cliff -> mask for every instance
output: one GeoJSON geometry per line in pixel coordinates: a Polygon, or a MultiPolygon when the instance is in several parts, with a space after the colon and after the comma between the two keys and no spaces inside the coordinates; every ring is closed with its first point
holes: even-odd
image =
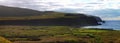
{"type": "Polygon", "coordinates": [[[41,11],[38,11],[29,9],[19,8],[14,7],[0,6],[0,25],[33,25],[48,26],[83,26],[94,25],[98,25],[102,23],[102,21],[99,17],[88,15],[83,14],[65,13],[58,12],[48,11],[43,11],[45,12],[41,11]]]}

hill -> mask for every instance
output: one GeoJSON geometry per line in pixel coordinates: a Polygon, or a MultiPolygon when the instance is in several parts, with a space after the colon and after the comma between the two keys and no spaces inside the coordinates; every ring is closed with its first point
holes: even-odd
{"type": "Polygon", "coordinates": [[[67,26],[65,25],[70,26],[78,26],[76,25],[80,26],[79,25],[83,26],[90,25],[96,25],[101,24],[99,23],[103,21],[98,17],[90,15],[81,14],[73,13],[65,13],[50,11],[39,11],[28,9],[22,8],[10,7],[4,6],[0,6],[0,18],[1,22],[0,20],[0,25],[38,25],[47,26],[51,26],[52,24],[52,26],[56,25],[61,26],[67,26]]]}
{"type": "Polygon", "coordinates": [[[41,12],[42,14],[42,12],[30,9],[21,8],[13,7],[4,6],[0,6],[0,17],[4,17],[13,16],[25,16],[38,15],[39,13],[39,16],[41,12]]]}

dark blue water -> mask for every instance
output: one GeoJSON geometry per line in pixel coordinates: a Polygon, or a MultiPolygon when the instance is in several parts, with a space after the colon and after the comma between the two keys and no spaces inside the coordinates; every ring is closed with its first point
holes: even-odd
{"type": "Polygon", "coordinates": [[[87,26],[83,28],[100,28],[109,29],[120,30],[120,20],[110,20],[112,21],[107,21],[103,24],[98,26],[87,26]]]}

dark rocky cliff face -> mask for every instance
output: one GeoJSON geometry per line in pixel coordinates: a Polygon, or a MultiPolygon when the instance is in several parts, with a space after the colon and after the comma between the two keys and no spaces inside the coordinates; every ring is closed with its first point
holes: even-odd
{"type": "Polygon", "coordinates": [[[83,14],[78,14],[68,13],[64,13],[49,11],[44,11],[46,12],[32,10],[28,9],[18,8],[12,7],[0,6],[0,16],[3,17],[7,17],[5,18],[10,17],[16,17],[17,18],[18,17],[29,16],[33,17],[31,16],[39,16],[40,17],[44,15],[45,18],[43,19],[39,18],[35,19],[31,19],[27,20],[29,19],[14,20],[0,20],[0,25],[33,25],[48,26],[85,26],[94,25],[98,25],[100,24],[98,23],[103,21],[98,17],[94,16],[90,16],[83,14]],[[52,16],[52,18],[49,18],[49,16],[52,16]]]}

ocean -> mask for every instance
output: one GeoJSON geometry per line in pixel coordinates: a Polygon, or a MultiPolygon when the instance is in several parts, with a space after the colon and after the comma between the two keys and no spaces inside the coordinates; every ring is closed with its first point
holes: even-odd
{"type": "Polygon", "coordinates": [[[109,29],[120,30],[120,20],[111,20],[107,21],[104,21],[106,22],[101,25],[95,26],[87,26],[83,28],[100,28],[109,29]]]}

